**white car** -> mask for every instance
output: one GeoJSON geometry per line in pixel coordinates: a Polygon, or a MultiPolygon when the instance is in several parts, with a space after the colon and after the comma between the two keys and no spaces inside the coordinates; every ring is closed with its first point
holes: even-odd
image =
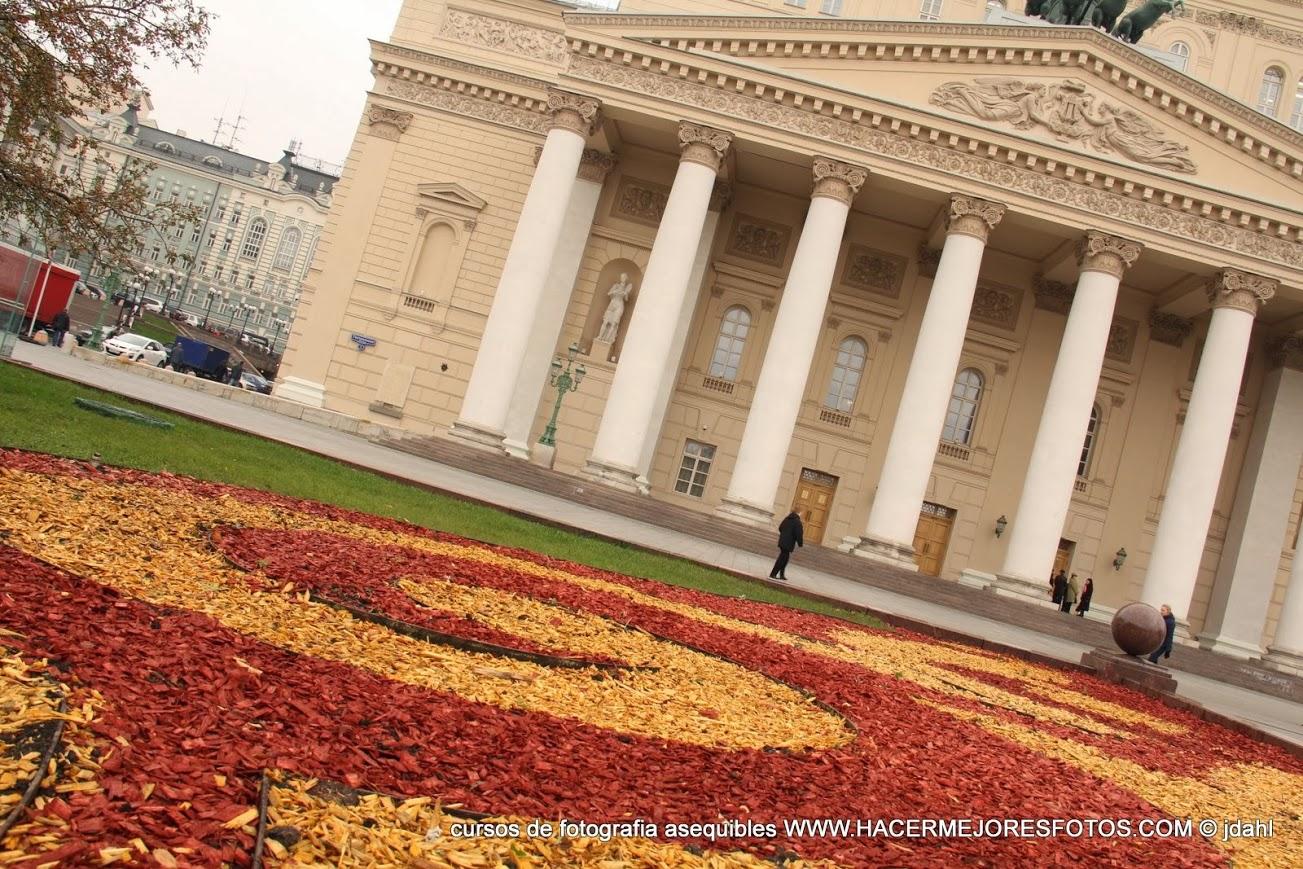
{"type": "Polygon", "coordinates": [[[142,302],[143,310],[153,313],[161,313],[163,306],[162,302],[151,298],[145,298],[142,302]]]}
{"type": "Polygon", "coordinates": [[[131,361],[142,361],[153,366],[161,366],[167,357],[168,353],[161,343],[156,340],[132,333],[127,333],[110,339],[104,342],[104,351],[111,356],[119,356],[124,357],[131,361]]]}

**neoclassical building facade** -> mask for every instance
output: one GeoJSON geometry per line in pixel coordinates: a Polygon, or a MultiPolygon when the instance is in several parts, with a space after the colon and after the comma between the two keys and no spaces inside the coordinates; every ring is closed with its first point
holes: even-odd
{"type": "Polygon", "coordinates": [[[1234,3],[1193,8],[1134,47],[1086,27],[1050,27],[990,3],[624,0],[615,11],[582,10],[546,0],[406,0],[390,41],[371,44],[375,80],[305,289],[277,389],[281,396],[402,427],[414,436],[449,437],[741,523],[770,526],[791,508],[805,516],[808,541],[1005,594],[1045,598],[1053,569],[1094,577],[1097,617],[1130,600],[1171,604],[1191,642],[1297,669],[1303,656],[1303,558],[1297,558],[1303,484],[1303,135],[1288,124],[1287,86],[1275,92],[1276,116],[1254,104],[1264,81],[1303,76],[1303,7],[1274,1],[1265,20],[1234,3]],[[548,365],[572,347],[587,376],[561,406],[554,453],[537,443],[554,405],[548,365]]]}

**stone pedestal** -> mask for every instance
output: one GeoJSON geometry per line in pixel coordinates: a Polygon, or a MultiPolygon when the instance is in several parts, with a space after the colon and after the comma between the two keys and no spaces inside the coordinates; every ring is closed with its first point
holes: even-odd
{"type": "Polygon", "coordinates": [[[554,464],[556,448],[555,446],[538,443],[534,445],[533,449],[525,456],[533,463],[539,465],[548,469],[552,469],[554,464]]]}
{"type": "Polygon", "coordinates": [[[1178,683],[1171,675],[1168,669],[1156,664],[1150,664],[1144,659],[1097,648],[1084,654],[1082,658],[1082,664],[1094,669],[1095,675],[1109,681],[1127,686],[1147,689],[1166,694],[1174,694],[1178,683]]]}

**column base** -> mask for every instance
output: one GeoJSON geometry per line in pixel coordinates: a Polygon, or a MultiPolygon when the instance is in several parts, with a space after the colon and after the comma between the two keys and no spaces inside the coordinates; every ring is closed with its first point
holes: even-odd
{"type": "Polygon", "coordinates": [[[1048,581],[1039,581],[1016,575],[997,573],[995,582],[991,588],[996,594],[1021,600],[1034,602],[1048,609],[1057,610],[1061,607],[1052,601],[1048,581]]]}
{"type": "Polygon", "coordinates": [[[318,408],[323,408],[326,393],[324,385],[290,376],[276,383],[273,390],[274,396],[318,408]]]}
{"type": "Polygon", "coordinates": [[[502,446],[507,455],[517,458],[527,460],[531,459],[531,450],[530,445],[524,442],[508,438],[504,438],[502,442],[502,446]]]}
{"type": "Polygon", "coordinates": [[[1281,671],[1298,675],[1303,675],[1303,651],[1298,651],[1271,646],[1262,659],[1262,663],[1273,668],[1281,671]]]}
{"type": "Polygon", "coordinates": [[[604,485],[623,491],[637,494],[641,492],[638,483],[639,472],[635,469],[613,464],[590,458],[581,472],[586,476],[604,485]]]}
{"type": "Polygon", "coordinates": [[[473,423],[457,420],[446,433],[447,437],[458,440],[475,447],[499,453],[504,452],[504,434],[485,428],[473,423]]]}
{"type": "Polygon", "coordinates": [[[840,549],[856,556],[914,572],[919,571],[915,556],[915,551],[912,546],[892,541],[880,540],[868,537],[844,538],[840,549]]]}
{"type": "Polygon", "coordinates": [[[731,499],[726,497],[716,509],[716,514],[727,519],[754,526],[767,528],[771,526],[774,518],[773,510],[739,499],[731,499]]]}
{"type": "Polygon", "coordinates": [[[554,465],[556,448],[552,445],[542,444],[537,444],[532,451],[527,451],[526,458],[535,464],[551,470],[554,465]]]}
{"type": "Polygon", "coordinates": [[[1260,645],[1245,643],[1239,640],[1219,634],[1215,635],[1201,634],[1197,639],[1200,648],[1213,652],[1242,660],[1250,660],[1260,658],[1264,655],[1264,650],[1260,645]]]}
{"type": "Polygon", "coordinates": [[[646,495],[651,495],[651,484],[649,479],[644,475],[640,474],[634,481],[636,487],[639,494],[646,495]]]}
{"type": "Polygon", "coordinates": [[[993,574],[969,569],[965,569],[960,572],[959,583],[962,585],[980,590],[984,590],[995,584],[997,577],[993,574]]]}

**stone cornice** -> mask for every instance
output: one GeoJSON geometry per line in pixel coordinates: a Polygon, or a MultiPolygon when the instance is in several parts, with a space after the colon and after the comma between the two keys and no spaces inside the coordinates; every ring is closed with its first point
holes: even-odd
{"type": "MultiPolygon", "coordinates": [[[[663,48],[738,57],[788,56],[940,63],[966,67],[978,62],[994,67],[1008,65],[1024,76],[1031,67],[1042,65],[1061,75],[1075,67],[1106,81],[1216,139],[1228,141],[1272,166],[1283,158],[1287,175],[1303,178],[1303,134],[1220,92],[1196,81],[1098,31],[1089,28],[755,16],[676,16],[584,14],[566,13],[568,25],[618,26],[622,36],[643,28],[676,31],[715,31],[709,36],[697,37],[644,35],[627,37],[663,48]],[[1188,103],[1191,96],[1215,106],[1220,115],[1216,118],[1188,103]],[[748,30],[791,33],[789,38],[752,38],[744,35],[748,30]],[[1264,134],[1283,140],[1291,149],[1282,150],[1257,138],[1264,134]],[[954,37],[979,37],[982,45],[953,45],[954,37]],[[1258,132],[1250,135],[1226,122],[1232,117],[1258,132]],[[1073,47],[1053,46],[1057,43],[1078,43],[1073,47]]],[[[572,38],[571,53],[582,51],[579,38],[572,38]]]]}
{"type": "Polygon", "coordinates": [[[394,69],[412,76],[430,77],[428,73],[403,64],[390,64],[375,55],[382,54],[387,57],[420,63],[424,65],[473,75],[508,83],[520,89],[535,89],[541,91],[550,85],[550,81],[501,70],[495,68],[454,59],[432,52],[371,40],[373,67],[379,67],[376,74],[385,74],[382,70],[394,69]]]}
{"type": "Polygon", "coordinates": [[[1288,223],[1211,198],[1197,199],[1181,191],[1181,184],[1153,175],[1130,178],[1099,171],[1075,154],[1055,160],[977,138],[970,132],[957,133],[938,125],[932,126],[887,114],[893,107],[870,109],[745,78],[747,70],[735,69],[726,74],[689,63],[687,58],[670,64],[652,54],[608,47],[601,50],[576,39],[567,79],[594,83],[683,106],[692,106],[734,118],[879,155],[902,164],[972,179],[986,186],[1027,195],[1058,208],[1069,206],[1176,237],[1296,268],[1303,267],[1303,230],[1294,222],[1288,223]]]}

